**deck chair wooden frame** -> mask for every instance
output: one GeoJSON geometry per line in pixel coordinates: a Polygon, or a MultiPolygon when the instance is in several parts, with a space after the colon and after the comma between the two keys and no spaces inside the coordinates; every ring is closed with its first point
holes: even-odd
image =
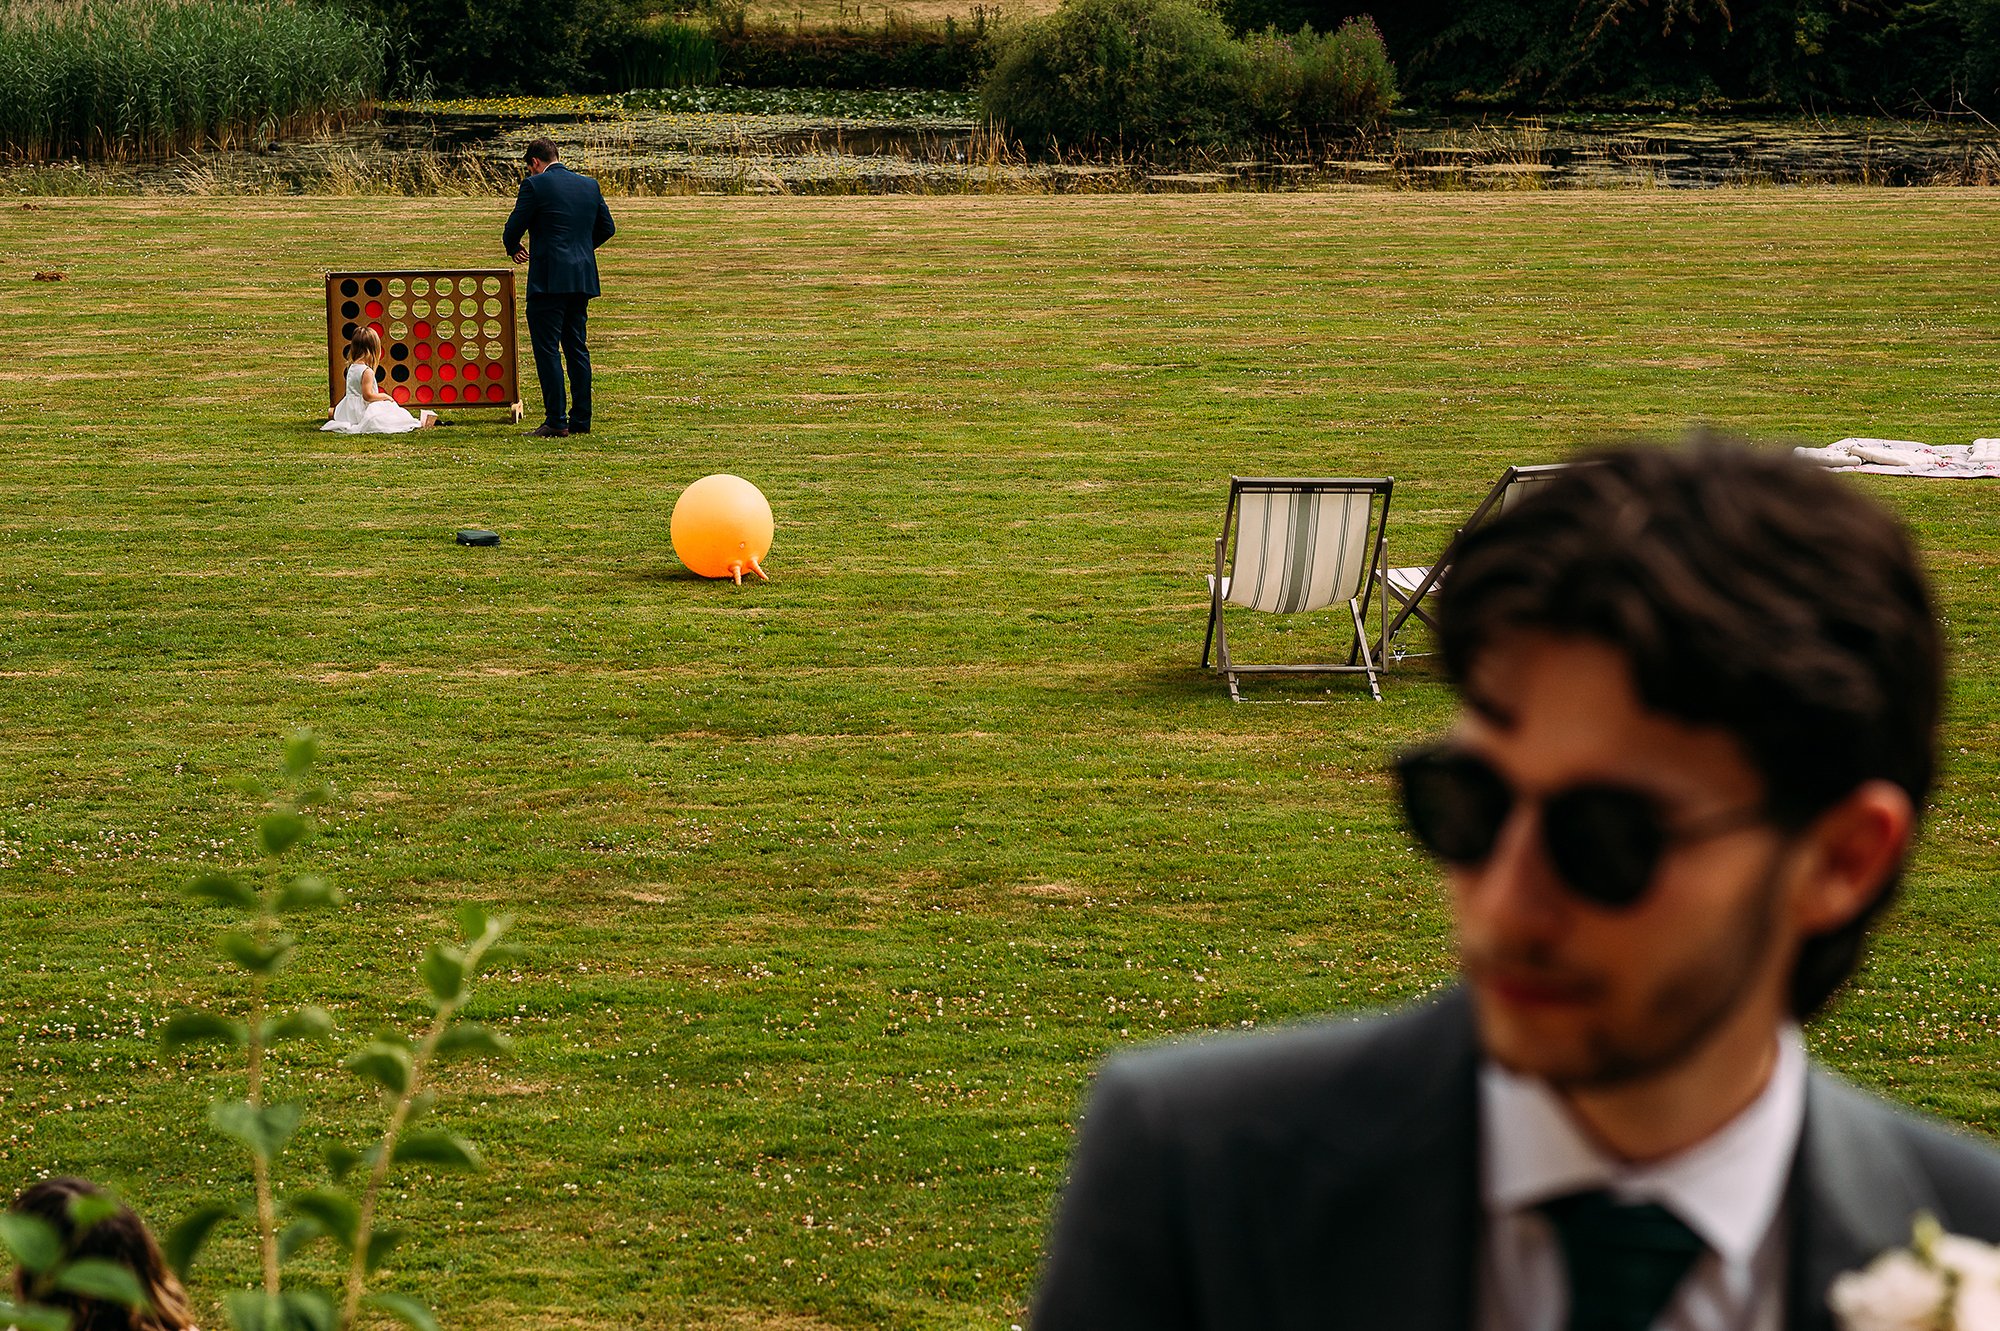
{"type": "Polygon", "coordinates": [[[1429,565],[1382,569],[1385,606],[1392,598],[1398,608],[1374,648],[1378,657],[1391,651],[1395,636],[1412,617],[1435,632],[1438,623],[1424,607],[1424,601],[1442,581],[1465,538],[1489,519],[1498,515],[1573,464],[1556,463],[1508,467],[1465,521],[1454,533],[1438,556],[1429,565]]]}
{"type": "MultiPolygon", "coordinates": [[[[1364,673],[1374,701],[1381,701],[1380,666],[1363,623],[1385,559],[1387,520],[1394,478],[1232,477],[1221,534],[1215,539],[1208,626],[1201,665],[1223,675],[1233,701],[1241,701],[1239,678],[1251,674],[1364,673]],[[1231,655],[1223,612],[1225,604],[1270,613],[1304,613],[1345,601],[1355,634],[1344,664],[1244,664],[1231,655]]],[[[1386,638],[1387,600],[1376,600],[1386,638]]]]}

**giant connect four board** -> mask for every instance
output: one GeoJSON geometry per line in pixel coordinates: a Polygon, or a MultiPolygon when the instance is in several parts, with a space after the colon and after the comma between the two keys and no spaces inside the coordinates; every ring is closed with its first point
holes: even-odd
{"type": "Polygon", "coordinates": [[[326,278],[330,407],[343,396],[347,344],[357,327],[373,327],[382,341],[383,357],[377,384],[397,402],[411,408],[443,406],[510,408],[517,421],[522,414],[518,381],[514,272],[503,269],[329,273],[326,278]]]}

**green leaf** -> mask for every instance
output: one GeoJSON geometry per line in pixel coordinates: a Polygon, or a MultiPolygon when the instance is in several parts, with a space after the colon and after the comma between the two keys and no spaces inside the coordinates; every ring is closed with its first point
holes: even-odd
{"type": "Polygon", "coordinates": [[[220,1101],[210,1106],[209,1123],[217,1130],[243,1143],[256,1155],[267,1161],[278,1155],[297,1128],[303,1111],[297,1104],[268,1105],[259,1110],[245,1101],[220,1101]]]}
{"type": "Polygon", "coordinates": [[[475,904],[468,904],[460,907],[456,915],[462,939],[469,944],[483,936],[490,923],[490,918],[484,908],[475,904]]]}
{"type": "Polygon", "coordinates": [[[120,1263],[99,1257],[82,1257],[67,1263],[55,1274],[54,1285],[60,1290],[93,1299],[116,1303],[129,1309],[144,1310],[150,1306],[144,1290],[132,1269],[120,1263]]]}
{"type": "Polygon", "coordinates": [[[370,1235],[365,1266],[366,1272],[372,1274],[385,1260],[392,1249],[400,1243],[404,1236],[402,1228],[386,1227],[377,1229],[370,1235]]]}
{"type": "Polygon", "coordinates": [[[223,1300],[228,1320],[236,1331],[287,1331],[285,1309],[280,1299],[271,1296],[260,1290],[235,1290],[225,1294],[223,1300]]]}
{"type": "Polygon", "coordinates": [[[392,1094],[399,1096],[408,1091],[413,1069],[412,1056],[407,1048],[378,1039],[356,1051],[344,1063],[348,1069],[392,1094]]]}
{"type": "Polygon", "coordinates": [[[456,949],[438,943],[428,950],[418,970],[439,1004],[459,1002],[464,996],[466,979],[463,953],[456,949]]]}
{"type": "Polygon", "coordinates": [[[434,1057],[443,1058],[502,1056],[512,1051],[511,1039],[477,1023],[455,1023],[443,1033],[434,1049],[434,1057]]]}
{"type": "Polygon", "coordinates": [[[298,875],[280,890],[277,906],[280,911],[292,912],[329,907],[339,902],[339,892],[325,879],[317,875],[298,875]]]}
{"type": "Polygon", "coordinates": [[[163,1047],[170,1051],[200,1043],[217,1043],[237,1047],[247,1043],[247,1027],[242,1023],[204,1012],[183,1012],[170,1018],[162,1030],[163,1047]]]}
{"type": "Polygon", "coordinates": [[[278,1235],[278,1252],[280,1262],[289,1261],[294,1254],[315,1239],[325,1236],[325,1230],[317,1221],[301,1220],[284,1227],[278,1235]]]}
{"type": "Polygon", "coordinates": [[[79,1235],[86,1234],[100,1224],[117,1216],[122,1208],[120,1202],[107,1192],[73,1194],[69,1200],[67,1211],[73,1232],[79,1235]]]}
{"type": "Polygon", "coordinates": [[[263,1030],[263,1041],[268,1045],[290,1040],[306,1039],[315,1040],[326,1038],[334,1029],[333,1019],[325,1010],[316,1006],[307,1006],[287,1015],[266,1020],[263,1030]]]}
{"type": "Polygon", "coordinates": [[[300,731],[285,744],[282,759],[283,770],[288,777],[295,778],[302,776],[317,763],[320,753],[319,741],[310,732],[300,731]]]}
{"type": "Polygon", "coordinates": [[[210,1203],[198,1206],[168,1231],[162,1243],[163,1250],[172,1269],[185,1281],[194,1259],[217,1224],[237,1214],[237,1208],[210,1203]]]}
{"type": "Polygon", "coordinates": [[[396,1142],[392,1158],[396,1163],[424,1163],[446,1168],[477,1170],[484,1168],[483,1162],[472,1145],[456,1135],[439,1130],[412,1134],[396,1142]]]}
{"type": "Polygon", "coordinates": [[[358,1205],[344,1193],[331,1189],[317,1189],[294,1194],[287,1198],[287,1204],[294,1213],[309,1218],[344,1248],[352,1248],[359,1219],[358,1205]]]}
{"type": "Polygon", "coordinates": [[[358,1152],[344,1145],[336,1144],[326,1148],[322,1156],[329,1173],[336,1183],[344,1183],[355,1167],[365,1162],[371,1163],[376,1152],[372,1150],[367,1153],[358,1152]]]}
{"type": "Polygon", "coordinates": [[[308,822],[302,815],[290,810],[280,810],[264,816],[259,823],[259,836],[264,849],[269,855],[280,856],[300,842],[308,832],[308,822]]]}
{"type": "Polygon", "coordinates": [[[518,964],[525,954],[523,949],[509,944],[496,944],[491,946],[482,954],[477,968],[480,973],[518,964]]]}
{"type": "Polygon", "coordinates": [[[325,1295],[311,1290],[289,1290],[282,1293],[281,1300],[287,1325],[291,1331],[335,1331],[336,1317],[333,1302],[325,1295]]]}
{"type": "Polygon", "coordinates": [[[54,1226],[40,1217],[8,1211],[0,1213],[0,1244],[10,1253],[17,1264],[33,1275],[43,1274],[60,1259],[62,1251],[61,1237],[54,1226]]]}
{"type": "Polygon", "coordinates": [[[334,796],[332,788],[324,782],[317,782],[308,786],[302,787],[295,792],[293,799],[294,806],[300,808],[317,807],[331,802],[334,796]]]}
{"type": "Polygon", "coordinates": [[[257,911],[259,904],[258,894],[253,888],[227,873],[213,872],[198,877],[186,890],[189,895],[248,912],[257,911]]]}
{"type": "Polygon", "coordinates": [[[280,936],[268,943],[259,943],[253,935],[240,931],[233,931],[222,936],[220,947],[225,955],[246,970],[259,975],[271,975],[281,967],[293,947],[289,937],[280,936]]]}
{"type": "Polygon", "coordinates": [[[71,1331],[71,1316],[66,1310],[32,1305],[20,1305],[0,1298],[0,1326],[10,1327],[17,1331],[71,1331]]]}
{"type": "Polygon", "coordinates": [[[438,1324],[428,1308],[410,1296],[391,1292],[368,1295],[363,1301],[369,1306],[385,1312],[396,1318],[415,1331],[439,1331],[438,1324]]]}

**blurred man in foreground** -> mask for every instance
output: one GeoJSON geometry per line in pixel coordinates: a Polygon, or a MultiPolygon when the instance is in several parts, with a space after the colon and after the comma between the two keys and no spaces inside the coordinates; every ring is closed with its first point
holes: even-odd
{"type": "Polygon", "coordinates": [[[1033,1331],[1200,1328],[1476,1328],[1480,1331],[1752,1331],[1831,1327],[1826,1294],[1835,1276],[1911,1239],[1913,1218],[1928,1211],[1949,1230],[2000,1239],[2000,1153],[1861,1094],[1809,1064],[1799,1030],[1856,966],[1866,929],[1892,893],[1933,775],[1942,651],[1925,582],[1900,526],[1844,483],[1784,457],[1710,445],[1615,450],[1569,470],[1472,537],[1442,586],[1440,647],[1463,704],[1450,738],[1399,758],[1396,770],[1412,832],[1447,867],[1463,981],[1435,1001],[1383,1016],[1137,1053],[1110,1062],[1089,1103],[1035,1311],[1033,1331]]]}

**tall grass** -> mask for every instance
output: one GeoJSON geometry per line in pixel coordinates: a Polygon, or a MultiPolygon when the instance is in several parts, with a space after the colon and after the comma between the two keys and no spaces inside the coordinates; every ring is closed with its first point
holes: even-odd
{"type": "Polygon", "coordinates": [[[720,57],[716,39],[702,29],[662,14],[638,22],[620,51],[617,75],[621,89],[648,90],[715,84],[720,76],[720,57]]]}
{"type": "Polygon", "coordinates": [[[72,154],[114,158],[212,146],[225,147],[303,128],[320,128],[370,103],[381,87],[385,65],[380,30],[348,15],[293,0],[79,0],[69,3],[0,0],[0,148],[13,157],[39,161],[72,154]]]}

